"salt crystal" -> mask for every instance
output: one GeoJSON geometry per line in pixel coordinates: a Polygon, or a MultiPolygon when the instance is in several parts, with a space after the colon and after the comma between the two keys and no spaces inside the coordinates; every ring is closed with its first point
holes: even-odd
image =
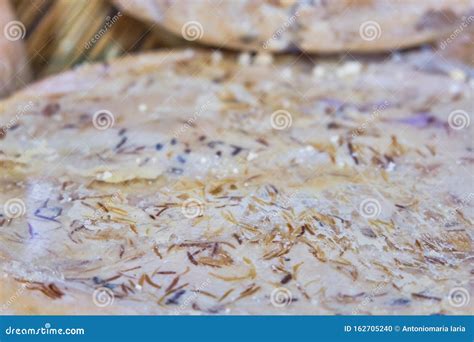
{"type": "Polygon", "coordinates": [[[313,76],[318,78],[323,77],[326,73],[326,71],[324,67],[317,65],[319,66],[315,66],[312,71],[313,76]]]}
{"type": "Polygon", "coordinates": [[[249,53],[245,52],[243,53],[241,53],[238,57],[238,63],[243,66],[249,66],[251,63],[251,57],[249,53]]]}
{"type": "Polygon", "coordinates": [[[222,61],[223,57],[223,56],[222,52],[218,50],[214,50],[211,55],[211,58],[212,64],[218,64],[222,61]]]}
{"type": "Polygon", "coordinates": [[[113,176],[111,172],[107,171],[106,171],[102,173],[102,177],[100,177],[104,180],[111,178],[113,176]]]}
{"type": "Polygon", "coordinates": [[[263,52],[260,53],[259,52],[255,58],[255,64],[264,66],[269,65],[273,62],[273,57],[271,54],[263,52]]]}
{"type": "Polygon", "coordinates": [[[459,69],[455,69],[449,72],[449,76],[454,80],[459,81],[465,81],[466,77],[465,73],[461,70],[459,69]]]}
{"type": "Polygon", "coordinates": [[[338,77],[343,77],[354,76],[359,74],[362,68],[362,66],[359,62],[355,61],[349,61],[351,62],[347,62],[342,66],[336,70],[336,73],[338,77]]]}
{"type": "Polygon", "coordinates": [[[250,161],[256,159],[258,156],[258,154],[251,152],[250,152],[247,157],[247,160],[250,161]]]}

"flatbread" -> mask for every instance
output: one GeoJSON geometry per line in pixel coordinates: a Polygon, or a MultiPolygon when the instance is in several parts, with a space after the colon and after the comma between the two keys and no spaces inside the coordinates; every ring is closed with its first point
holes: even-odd
{"type": "Polygon", "coordinates": [[[213,46],[245,50],[278,51],[301,50],[308,52],[328,53],[351,52],[378,52],[410,47],[431,41],[453,33],[470,15],[474,14],[474,0],[434,0],[412,1],[370,0],[305,1],[263,0],[216,1],[200,0],[179,1],[167,0],[113,0],[119,9],[136,17],[159,25],[189,41],[194,41],[213,46]]]}
{"type": "Polygon", "coordinates": [[[225,55],[194,50],[177,50],[127,57],[104,64],[87,65],[36,83],[0,103],[0,121],[5,129],[0,142],[0,268],[2,313],[31,314],[465,314],[472,311],[466,296],[471,292],[473,199],[472,85],[469,77],[420,67],[421,58],[434,59],[418,53],[381,60],[309,60],[302,56],[225,55]]]}

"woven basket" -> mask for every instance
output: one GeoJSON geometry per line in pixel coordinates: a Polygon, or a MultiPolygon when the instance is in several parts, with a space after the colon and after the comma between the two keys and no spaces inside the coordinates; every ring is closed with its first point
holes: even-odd
{"type": "Polygon", "coordinates": [[[142,23],[118,11],[110,2],[103,0],[14,0],[13,4],[18,18],[26,27],[26,44],[28,56],[35,78],[39,78],[65,70],[84,62],[103,61],[120,55],[164,47],[176,47],[190,44],[186,41],[161,30],[157,25],[142,23]]]}

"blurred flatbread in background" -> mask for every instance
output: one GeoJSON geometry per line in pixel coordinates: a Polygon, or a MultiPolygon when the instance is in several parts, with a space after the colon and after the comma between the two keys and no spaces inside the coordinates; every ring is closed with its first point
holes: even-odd
{"type": "Polygon", "coordinates": [[[29,79],[30,75],[23,43],[23,39],[26,33],[26,30],[23,24],[15,18],[12,8],[7,0],[0,0],[0,25],[1,29],[0,40],[0,97],[7,95],[16,89],[23,86],[29,79]]]}
{"type": "Polygon", "coordinates": [[[454,60],[463,63],[467,65],[474,66],[474,13],[466,18],[464,22],[450,35],[438,43],[438,53],[445,58],[454,60]]]}
{"type": "MultiPolygon", "coordinates": [[[[161,21],[161,7],[157,1],[144,0],[131,2],[125,1],[114,1],[119,6],[114,6],[112,1],[64,0],[47,0],[35,1],[33,7],[30,0],[17,0],[13,2],[19,21],[26,26],[26,34],[25,38],[28,57],[34,78],[40,78],[66,70],[84,62],[105,61],[125,54],[153,50],[160,48],[175,48],[187,46],[196,47],[203,40],[193,40],[193,25],[187,25],[188,40],[184,39],[179,24],[175,33],[169,32],[161,21]],[[73,13],[73,15],[64,15],[64,13],[73,13]]],[[[299,42],[295,44],[287,39],[289,32],[307,18],[309,12],[314,11],[324,5],[316,1],[314,6],[299,4],[298,16],[283,17],[279,15],[271,29],[277,25],[277,31],[268,33],[269,39],[262,42],[261,48],[267,51],[296,51],[312,42],[318,43],[322,41],[319,35],[326,35],[341,24],[348,28],[352,22],[328,24],[322,33],[311,32],[309,42],[299,42]],[[280,49],[279,44],[287,44],[288,40],[293,44],[280,49]]],[[[332,17],[340,15],[347,4],[351,6],[347,13],[355,14],[353,7],[367,8],[383,2],[378,1],[338,1],[324,4],[332,17]]],[[[382,43],[388,39],[387,31],[380,20],[381,33],[373,24],[374,18],[367,17],[365,29],[366,39],[371,39],[371,27],[375,28],[373,40],[363,41],[370,45],[382,43]]],[[[437,27],[436,22],[442,22],[453,17],[448,10],[444,12],[431,12],[424,16],[422,27],[437,27]]],[[[239,32],[233,31],[229,32],[222,22],[216,19],[214,33],[218,35],[229,34],[230,41],[218,46],[227,48],[239,32]]],[[[447,6],[471,7],[473,1],[436,1],[436,7],[441,9],[447,6]]],[[[270,8],[283,8],[292,4],[274,1],[262,6],[266,12],[270,8]]],[[[200,3],[204,5],[213,2],[201,1],[188,5],[189,9],[183,10],[183,18],[191,18],[190,11],[200,3]]],[[[244,43],[239,45],[242,49],[249,50],[260,47],[247,38],[244,43]]],[[[235,10],[228,21],[236,24],[236,18],[245,18],[245,12],[235,10]]],[[[449,37],[461,24],[457,24],[449,28],[439,40],[449,37]]],[[[405,12],[399,16],[404,18],[409,10],[398,4],[398,12],[405,12]]],[[[240,4],[245,9],[247,1],[227,1],[226,3],[240,4]]],[[[214,22],[202,23],[204,31],[203,39],[206,39],[207,26],[214,22]]],[[[353,23],[355,35],[359,36],[359,26],[353,23]]],[[[399,31],[407,36],[403,28],[404,24],[398,23],[399,31]]],[[[166,12],[168,16],[172,19],[174,12],[166,12]]],[[[456,45],[452,42],[446,49],[451,49],[456,45]]],[[[395,12],[391,12],[391,16],[396,17],[395,12]]],[[[302,30],[300,36],[305,36],[302,30]]],[[[337,43],[333,36],[332,40],[337,43]]]]}
{"type": "Polygon", "coordinates": [[[474,8],[474,0],[435,0],[413,1],[365,0],[346,0],[330,1],[320,0],[306,1],[284,0],[243,0],[239,1],[169,0],[112,0],[120,9],[138,18],[151,22],[158,23],[168,30],[190,41],[194,41],[214,46],[243,50],[266,50],[274,52],[282,52],[296,50],[320,53],[361,52],[381,52],[416,46],[439,39],[453,30],[467,13],[474,8]]]}

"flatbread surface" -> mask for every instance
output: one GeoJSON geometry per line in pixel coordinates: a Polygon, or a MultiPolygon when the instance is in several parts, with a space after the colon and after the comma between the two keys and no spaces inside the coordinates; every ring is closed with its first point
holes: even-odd
{"type": "Polygon", "coordinates": [[[466,314],[472,307],[452,302],[452,291],[472,291],[472,197],[472,85],[466,75],[422,68],[424,56],[416,54],[376,61],[354,60],[307,60],[299,55],[273,59],[268,55],[224,55],[193,50],[182,50],[131,56],[104,64],[88,65],[36,83],[0,103],[0,122],[3,126],[0,144],[0,268],[2,313],[33,314],[466,314]]]}

